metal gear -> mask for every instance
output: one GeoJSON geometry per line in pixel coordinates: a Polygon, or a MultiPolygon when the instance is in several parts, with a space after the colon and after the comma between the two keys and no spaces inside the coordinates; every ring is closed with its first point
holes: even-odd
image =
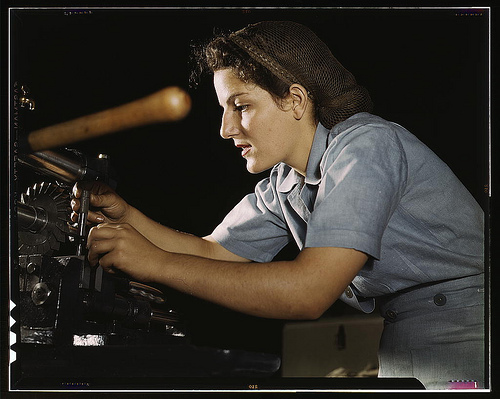
{"type": "Polygon", "coordinates": [[[20,255],[43,254],[49,255],[55,250],[60,249],[60,243],[65,242],[67,236],[69,231],[68,224],[70,210],[69,203],[70,197],[68,191],[53,183],[41,182],[29,187],[26,192],[22,194],[18,205],[24,209],[32,210],[33,216],[33,223],[28,226],[21,226],[18,230],[18,250],[20,255]]]}

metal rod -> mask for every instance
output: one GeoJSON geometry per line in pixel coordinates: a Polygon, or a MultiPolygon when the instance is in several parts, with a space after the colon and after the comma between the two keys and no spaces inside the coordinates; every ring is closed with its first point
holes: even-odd
{"type": "Polygon", "coordinates": [[[77,256],[81,256],[85,254],[86,246],[86,227],[87,219],[89,208],[90,197],[90,193],[88,190],[84,189],[81,196],[80,201],[80,210],[78,218],[78,241],[79,239],[77,250],[77,256]]]}
{"type": "Polygon", "coordinates": [[[21,154],[18,158],[19,163],[30,167],[46,175],[51,175],[67,183],[73,183],[83,179],[86,174],[86,166],[84,161],[77,154],[69,152],[64,153],[46,150],[48,151],[41,151],[25,154],[21,154]]]}
{"type": "Polygon", "coordinates": [[[48,218],[46,212],[43,208],[33,206],[21,203],[17,203],[17,215],[20,229],[26,231],[34,232],[37,233],[43,230],[47,226],[48,222],[48,218]]]}

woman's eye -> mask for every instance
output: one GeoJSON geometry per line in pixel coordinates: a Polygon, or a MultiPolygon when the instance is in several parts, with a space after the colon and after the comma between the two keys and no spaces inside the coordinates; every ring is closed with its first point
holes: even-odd
{"type": "Polygon", "coordinates": [[[248,105],[236,105],[235,107],[235,111],[242,112],[248,109],[248,105]]]}

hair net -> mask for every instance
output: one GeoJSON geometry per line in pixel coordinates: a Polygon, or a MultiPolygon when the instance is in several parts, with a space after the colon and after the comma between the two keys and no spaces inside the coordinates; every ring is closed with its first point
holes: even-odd
{"type": "Polygon", "coordinates": [[[318,38],[310,29],[298,23],[286,21],[265,21],[250,25],[230,35],[229,39],[252,58],[288,84],[298,83],[306,88],[317,107],[319,120],[325,127],[329,128],[357,113],[362,111],[371,112],[372,104],[369,94],[365,88],[357,84],[353,75],[338,62],[325,43],[318,38]]]}

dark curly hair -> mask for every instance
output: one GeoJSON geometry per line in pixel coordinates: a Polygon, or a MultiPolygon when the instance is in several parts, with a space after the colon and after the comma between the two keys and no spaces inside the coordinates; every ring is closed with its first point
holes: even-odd
{"type": "Polygon", "coordinates": [[[270,93],[277,104],[289,94],[289,85],[285,82],[277,77],[261,64],[257,62],[238,46],[228,39],[229,35],[224,33],[219,33],[207,43],[193,47],[193,65],[190,82],[193,87],[197,86],[203,75],[207,75],[212,74],[216,71],[228,68],[233,70],[236,76],[244,82],[249,83],[253,83],[270,93]]]}
{"type": "Polygon", "coordinates": [[[254,83],[271,94],[278,106],[289,93],[290,84],[299,83],[304,87],[313,105],[315,119],[328,129],[359,112],[372,112],[373,105],[368,91],[357,83],[355,77],[335,58],[326,44],[313,32],[303,25],[290,21],[262,21],[230,34],[220,34],[210,41],[198,55],[198,70],[212,72],[230,67],[242,81],[254,83]]]}

